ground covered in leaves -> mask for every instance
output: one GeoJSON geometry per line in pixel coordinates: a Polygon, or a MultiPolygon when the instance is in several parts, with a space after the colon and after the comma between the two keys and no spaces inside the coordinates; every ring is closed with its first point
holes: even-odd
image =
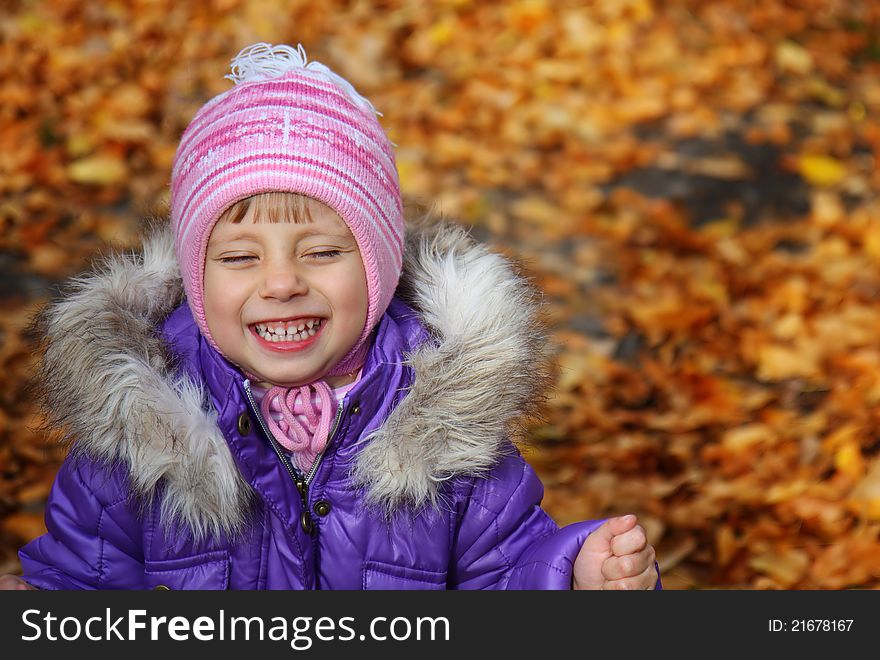
{"type": "Polygon", "coordinates": [[[639,514],[659,552],[667,588],[873,588],[880,585],[880,174],[880,5],[872,0],[523,0],[508,2],[209,0],[7,0],[0,9],[0,360],[4,374],[0,415],[0,572],[18,571],[15,548],[43,531],[42,507],[64,450],[36,431],[40,418],[23,388],[37,361],[26,323],[59,281],[83,269],[100,249],[135,246],[142,219],[167,212],[167,181],[177,138],[198,106],[231,83],[223,79],[232,55],[255,41],[303,43],[310,55],[346,75],[377,107],[395,144],[404,194],[472,227],[475,234],[520,260],[546,293],[559,365],[558,388],[526,454],[547,485],[545,506],[560,523],[632,511],[639,514]]]}

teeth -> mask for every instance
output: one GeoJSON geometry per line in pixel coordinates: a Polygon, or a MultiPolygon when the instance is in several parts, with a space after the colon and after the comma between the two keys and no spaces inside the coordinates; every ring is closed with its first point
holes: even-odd
{"type": "Polygon", "coordinates": [[[321,326],[321,319],[301,323],[297,326],[285,322],[275,323],[260,323],[254,324],[258,334],[264,339],[271,342],[290,341],[301,341],[316,334],[321,326]]]}

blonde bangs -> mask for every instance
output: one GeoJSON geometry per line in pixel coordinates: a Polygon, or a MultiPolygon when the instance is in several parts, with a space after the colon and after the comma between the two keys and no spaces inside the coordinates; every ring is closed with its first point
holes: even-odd
{"type": "Polygon", "coordinates": [[[301,194],[282,192],[267,192],[248,197],[237,202],[225,210],[217,222],[226,222],[236,224],[241,222],[252,207],[254,223],[282,223],[291,222],[295,224],[308,223],[312,221],[309,209],[310,198],[301,194]]]}

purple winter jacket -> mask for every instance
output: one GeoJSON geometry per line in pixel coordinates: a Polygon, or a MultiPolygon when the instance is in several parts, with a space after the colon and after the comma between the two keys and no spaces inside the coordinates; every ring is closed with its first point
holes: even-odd
{"type": "Polygon", "coordinates": [[[543,485],[507,438],[510,422],[523,414],[545,384],[535,370],[543,336],[534,324],[535,296],[504,259],[477,245],[459,228],[442,226],[407,232],[406,264],[398,294],[376,328],[362,377],[342,402],[327,449],[307,476],[297,472],[264,429],[243,376],[202,338],[183,298],[170,231],[157,232],[146,241],[142,255],[116,255],[43,315],[48,341],[43,370],[51,376],[47,399],[53,421],[66,427],[75,444],[57,477],[46,508],[47,532],[19,552],[26,581],[44,589],[569,589],[573,562],[584,540],[602,521],[573,524],[560,530],[540,507],[543,485]]]}

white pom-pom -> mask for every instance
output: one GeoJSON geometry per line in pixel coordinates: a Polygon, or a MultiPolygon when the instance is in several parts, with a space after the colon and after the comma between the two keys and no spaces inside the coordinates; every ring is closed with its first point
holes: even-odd
{"type": "Polygon", "coordinates": [[[380,116],[370,101],[358,93],[350,83],[323,64],[315,61],[308,62],[305,50],[300,43],[296,49],[288,45],[273,45],[266,43],[257,43],[242,50],[231,62],[231,74],[224,76],[237,84],[276,77],[296,69],[303,69],[320,74],[332,82],[349,96],[359,106],[380,116]]]}

